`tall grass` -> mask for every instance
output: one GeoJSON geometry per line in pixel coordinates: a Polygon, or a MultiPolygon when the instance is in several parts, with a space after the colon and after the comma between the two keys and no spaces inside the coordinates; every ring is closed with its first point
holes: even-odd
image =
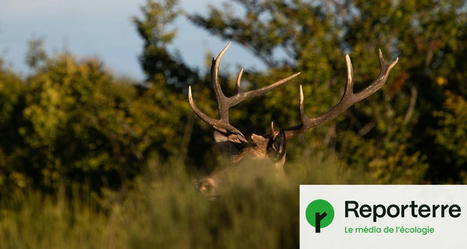
{"type": "Polygon", "coordinates": [[[96,208],[96,204],[81,198],[49,197],[31,191],[18,197],[13,201],[3,201],[0,206],[0,249],[16,248],[144,248],[298,248],[298,194],[298,184],[303,183],[352,183],[366,181],[362,174],[340,167],[335,160],[304,160],[311,163],[292,163],[287,165],[288,177],[279,177],[272,172],[269,164],[255,161],[239,165],[242,170],[234,170],[229,176],[229,185],[221,196],[213,200],[201,194],[194,188],[193,177],[189,175],[183,165],[175,163],[164,166],[165,171],[153,170],[136,180],[136,187],[127,192],[117,193],[104,199],[105,208],[96,208]]]}

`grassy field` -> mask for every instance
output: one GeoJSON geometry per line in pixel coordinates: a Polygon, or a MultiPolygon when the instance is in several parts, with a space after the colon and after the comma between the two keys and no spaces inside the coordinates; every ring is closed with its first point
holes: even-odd
{"type": "Polygon", "coordinates": [[[187,174],[184,166],[174,163],[166,166],[164,171],[152,170],[136,181],[135,187],[117,192],[110,192],[98,199],[90,196],[65,198],[63,194],[48,196],[32,191],[15,194],[1,203],[0,224],[0,248],[42,248],[46,249],[65,248],[238,248],[298,248],[298,187],[300,183],[346,183],[369,182],[362,174],[344,168],[332,160],[322,161],[313,159],[313,166],[297,163],[287,164],[288,177],[278,177],[273,174],[268,163],[251,162],[240,165],[242,170],[235,171],[229,176],[231,183],[221,197],[213,200],[199,193],[193,186],[194,177],[187,174]]]}

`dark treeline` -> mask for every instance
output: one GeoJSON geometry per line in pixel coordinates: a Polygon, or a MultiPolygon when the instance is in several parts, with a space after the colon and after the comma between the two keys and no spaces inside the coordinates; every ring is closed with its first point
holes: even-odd
{"type": "MultiPolygon", "coordinates": [[[[301,71],[300,78],[269,94],[234,107],[232,122],[243,131],[265,133],[272,119],[280,128],[298,124],[298,80],[304,87],[306,112],[310,117],[324,112],[338,101],[343,91],[346,76],[344,55],[347,51],[353,60],[357,90],[364,87],[377,77],[379,70],[377,51],[380,47],[388,61],[399,55],[400,60],[382,91],[353,107],[336,120],[310,132],[288,144],[289,160],[313,169],[313,161],[302,158],[337,158],[335,163],[343,167],[360,170],[377,183],[465,183],[467,179],[467,66],[466,2],[453,0],[447,1],[363,1],[355,0],[333,1],[256,1],[238,0],[225,3],[223,8],[211,7],[208,15],[185,14],[173,0],[149,1],[142,8],[143,14],[133,20],[139,34],[145,43],[140,62],[146,76],[145,84],[135,84],[129,80],[120,78],[105,69],[97,58],[79,59],[66,52],[53,55],[45,54],[40,41],[32,41],[26,59],[33,72],[28,75],[20,75],[4,63],[0,64],[0,181],[1,197],[13,190],[29,188],[52,191],[64,186],[75,186],[99,192],[103,189],[116,189],[131,185],[133,180],[149,167],[164,168],[174,160],[184,163],[190,172],[197,174],[209,172],[217,166],[217,155],[211,137],[212,130],[192,114],[187,102],[187,84],[192,84],[199,107],[212,116],[216,115],[214,99],[210,87],[210,76],[184,63],[181,57],[167,49],[176,35],[173,20],[188,17],[193,23],[217,36],[244,46],[269,67],[264,71],[246,70],[243,85],[246,90],[263,86],[294,72],[301,71]]],[[[226,94],[233,93],[235,76],[221,69],[221,78],[226,94]]]]}

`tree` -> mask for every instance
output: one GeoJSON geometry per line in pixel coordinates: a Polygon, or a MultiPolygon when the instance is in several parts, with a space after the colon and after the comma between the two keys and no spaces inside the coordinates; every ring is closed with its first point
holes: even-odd
{"type": "MultiPolygon", "coordinates": [[[[134,17],[133,20],[140,36],[144,42],[143,53],[139,56],[141,65],[146,75],[146,90],[154,100],[156,106],[165,108],[160,109],[161,114],[154,117],[159,125],[154,128],[154,132],[166,131],[167,133],[158,143],[163,144],[169,144],[176,145],[177,149],[162,153],[163,158],[175,157],[192,165],[209,170],[215,165],[214,160],[205,160],[213,157],[213,145],[209,133],[209,127],[193,121],[194,116],[188,106],[187,97],[187,89],[188,85],[208,84],[209,75],[202,75],[195,69],[187,65],[176,52],[171,52],[168,48],[176,34],[176,29],[170,27],[176,18],[182,14],[182,10],[178,6],[178,1],[174,0],[161,1],[153,0],[148,0],[141,9],[143,17],[134,17]]],[[[214,102],[209,99],[210,90],[205,88],[201,95],[201,107],[213,110],[214,102]]],[[[161,149],[156,146],[155,150],[161,149]]]]}
{"type": "MultiPolygon", "coordinates": [[[[309,113],[321,112],[338,100],[339,94],[336,89],[343,89],[343,51],[350,51],[356,70],[356,81],[366,85],[378,74],[376,51],[379,46],[388,57],[401,56],[400,64],[386,89],[367,101],[356,106],[337,122],[314,136],[310,135],[306,140],[313,140],[318,147],[336,150],[342,160],[355,167],[362,166],[382,182],[459,181],[459,174],[466,171],[465,167],[453,167],[457,170],[440,172],[438,168],[452,165],[448,156],[433,156],[446,154],[436,146],[436,139],[428,132],[437,126],[436,116],[447,96],[444,90],[450,90],[465,98],[465,41],[466,20],[465,3],[461,1],[418,1],[409,3],[389,1],[288,1],[282,0],[260,1],[237,0],[233,2],[243,11],[233,11],[231,3],[225,3],[223,9],[211,7],[208,16],[191,15],[190,18],[194,23],[220,37],[238,42],[250,50],[267,65],[276,69],[269,69],[269,78],[278,67],[303,72],[302,79],[306,82],[304,90],[308,100],[309,113]]],[[[288,102],[296,95],[295,90],[287,90],[275,98],[276,106],[273,110],[278,109],[277,103],[288,102]]],[[[290,106],[286,105],[279,112],[285,117],[281,123],[296,116],[287,112],[290,106]]],[[[454,158],[463,158],[461,151],[454,152],[454,158]]],[[[264,106],[270,107],[267,99],[264,106]]]]}
{"type": "Polygon", "coordinates": [[[143,90],[122,79],[117,79],[109,72],[105,70],[101,62],[94,58],[77,59],[65,51],[52,57],[45,55],[44,61],[35,67],[35,71],[23,81],[20,77],[2,68],[0,72],[0,94],[1,112],[0,131],[3,138],[0,145],[0,167],[3,173],[0,185],[23,188],[35,188],[54,192],[61,187],[70,188],[76,186],[100,193],[103,188],[115,189],[132,184],[132,179],[141,173],[149,163],[160,156],[161,160],[179,152],[182,139],[172,127],[179,127],[179,117],[187,112],[180,101],[170,96],[164,96],[156,87],[143,90]]]}
{"type": "Polygon", "coordinates": [[[137,30],[144,42],[143,52],[140,56],[140,62],[148,81],[156,82],[163,78],[168,85],[164,87],[174,87],[181,88],[186,87],[186,84],[192,84],[199,81],[198,73],[181,61],[180,56],[172,55],[168,50],[167,45],[171,43],[176,35],[176,30],[170,30],[169,26],[181,12],[177,7],[177,0],[168,0],[163,2],[148,0],[141,10],[143,14],[143,18],[134,17],[133,20],[137,28],[137,30]]]}

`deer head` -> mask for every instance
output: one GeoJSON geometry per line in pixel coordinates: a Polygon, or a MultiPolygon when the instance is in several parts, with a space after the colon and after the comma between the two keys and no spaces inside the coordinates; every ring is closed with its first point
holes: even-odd
{"type": "MultiPolygon", "coordinates": [[[[200,111],[193,99],[191,88],[189,85],[188,96],[190,107],[197,116],[214,128],[213,136],[217,146],[221,153],[227,157],[232,163],[236,163],[247,157],[258,158],[263,159],[267,158],[272,160],[274,169],[280,174],[284,174],[283,167],[286,155],[286,141],[312,128],[322,124],[335,118],[354,104],[370,96],[380,89],[381,89],[387,80],[391,69],[398,63],[398,58],[389,64],[385,63],[381,50],[379,50],[380,74],[374,82],[358,93],[353,93],[353,69],[349,55],[345,55],[347,70],[347,82],[343,96],[339,102],[325,113],[316,117],[310,118],[306,116],[303,103],[304,99],[302,85],[300,85],[299,107],[300,125],[278,130],[274,128],[272,121],[270,134],[260,135],[252,133],[249,141],[242,132],[229,123],[229,109],[234,106],[245,100],[262,95],[286,83],[301,73],[296,73],[262,88],[249,91],[242,91],[240,84],[243,72],[243,67],[239,72],[236,82],[236,95],[229,97],[225,96],[219,83],[218,76],[218,71],[221,59],[230,46],[230,41],[215,59],[213,57],[211,68],[211,77],[212,87],[215,93],[219,119],[212,118],[200,111]]],[[[225,171],[216,171],[199,182],[199,187],[202,192],[213,195],[218,194],[222,179],[225,171]]]]}

